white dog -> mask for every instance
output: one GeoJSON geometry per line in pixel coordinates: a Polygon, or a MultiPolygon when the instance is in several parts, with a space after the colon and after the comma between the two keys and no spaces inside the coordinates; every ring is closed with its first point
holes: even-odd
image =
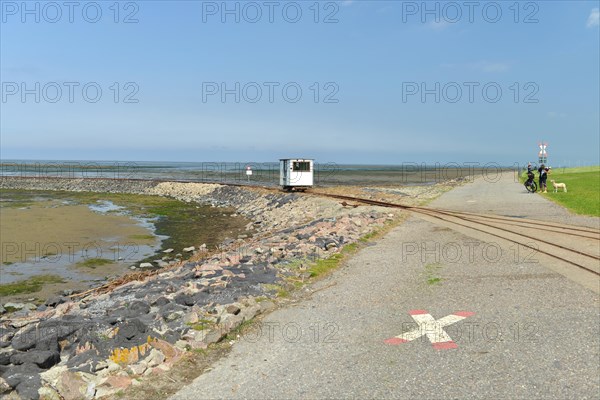
{"type": "Polygon", "coordinates": [[[567,188],[565,183],[557,183],[553,180],[551,180],[551,182],[554,188],[554,192],[557,192],[558,190],[558,189],[562,188],[564,192],[567,192],[567,188]]]}

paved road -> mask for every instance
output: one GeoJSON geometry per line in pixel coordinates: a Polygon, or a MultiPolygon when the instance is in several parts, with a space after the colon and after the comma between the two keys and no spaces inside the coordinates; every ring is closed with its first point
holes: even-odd
{"type": "MultiPolygon", "coordinates": [[[[176,400],[231,398],[263,399],[366,398],[414,398],[425,399],[470,398],[598,398],[600,393],[600,324],[598,295],[548,268],[544,259],[529,260],[527,254],[518,253],[507,243],[486,243],[426,220],[412,217],[376,244],[361,251],[342,269],[318,285],[323,288],[301,303],[275,312],[265,318],[261,330],[237,343],[231,354],[174,396],[176,400]],[[456,312],[469,317],[444,328],[458,348],[435,350],[426,335],[402,344],[387,344],[385,340],[417,328],[415,321],[424,315],[408,315],[415,310],[427,311],[436,320],[456,312]]],[[[481,180],[452,191],[435,201],[435,206],[465,210],[537,217],[536,212],[550,209],[555,219],[571,218],[569,214],[540,197],[521,195],[519,185],[506,176],[494,185],[481,180]]],[[[586,219],[585,224],[597,225],[597,219],[586,219]]]]}
{"type": "MultiPolygon", "coordinates": [[[[532,194],[526,191],[513,172],[505,171],[502,175],[489,174],[486,179],[479,178],[472,183],[451,191],[434,201],[430,206],[455,210],[509,216],[522,217],[559,222],[575,225],[595,227],[600,230],[600,218],[594,218],[575,215],[561,206],[546,199],[537,194],[532,194]]],[[[574,191],[571,195],[577,195],[574,191]]]]}

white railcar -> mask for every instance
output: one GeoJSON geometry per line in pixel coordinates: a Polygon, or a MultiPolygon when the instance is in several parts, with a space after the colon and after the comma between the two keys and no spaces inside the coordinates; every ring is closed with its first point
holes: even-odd
{"type": "Polygon", "coordinates": [[[291,159],[280,159],[280,185],[285,191],[297,190],[301,190],[303,191],[313,186],[314,178],[314,159],[291,159]]]}

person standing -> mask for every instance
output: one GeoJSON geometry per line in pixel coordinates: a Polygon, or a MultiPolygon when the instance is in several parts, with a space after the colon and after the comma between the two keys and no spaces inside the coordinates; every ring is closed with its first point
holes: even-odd
{"type": "Polygon", "coordinates": [[[541,164],[540,168],[538,168],[539,178],[539,183],[540,191],[543,193],[547,193],[547,183],[546,185],[547,180],[547,176],[548,168],[546,168],[544,164],[541,164]]]}

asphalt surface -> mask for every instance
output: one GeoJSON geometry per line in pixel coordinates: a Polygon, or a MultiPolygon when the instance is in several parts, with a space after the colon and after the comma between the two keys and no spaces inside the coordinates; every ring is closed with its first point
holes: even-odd
{"type": "MultiPolygon", "coordinates": [[[[171,398],[176,400],[237,398],[254,399],[388,398],[417,399],[480,398],[557,398],[598,399],[600,395],[600,334],[599,299],[596,293],[548,267],[551,260],[517,251],[509,243],[459,232],[416,217],[411,218],[373,245],[362,250],[344,267],[317,285],[321,289],[304,301],[276,311],[265,318],[261,327],[237,342],[230,355],[216,363],[213,368],[171,398]],[[405,343],[388,345],[385,340],[418,328],[410,312],[415,310],[427,311],[436,320],[456,312],[470,312],[467,318],[443,328],[458,347],[436,350],[426,335],[405,343]]],[[[598,219],[577,217],[539,196],[523,194],[522,186],[509,177],[503,177],[497,182],[487,182],[482,179],[449,192],[434,202],[433,206],[469,211],[516,215],[597,226],[598,219]]],[[[434,341],[442,337],[432,335],[434,341]]]]}

